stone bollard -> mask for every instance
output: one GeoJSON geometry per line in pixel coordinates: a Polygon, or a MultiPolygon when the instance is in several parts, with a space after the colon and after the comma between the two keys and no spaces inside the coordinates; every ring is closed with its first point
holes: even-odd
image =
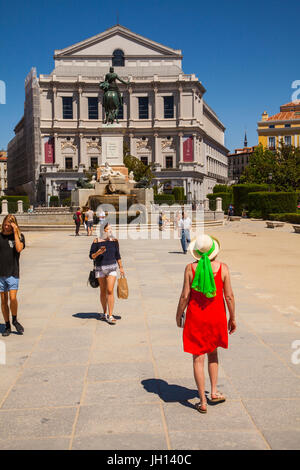
{"type": "Polygon", "coordinates": [[[222,199],[221,197],[217,197],[216,200],[216,212],[223,212],[222,205],[222,199]]]}
{"type": "Polygon", "coordinates": [[[208,211],[210,210],[209,205],[209,200],[210,199],[206,198],[204,200],[204,211],[208,211]]]}
{"type": "Polygon", "coordinates": [[[1,214],[4,215],[8,215],[8,202],[5,198],[3,201],[2,199],[2,210],[1,214]]]}
{"type": "Polygon", "coordinates": [[[22,200],[18,200],[17,202],[18,206],[17,214],[18,212],[18,214],[22,214],[23,212],[23,202],[22,200]]]}

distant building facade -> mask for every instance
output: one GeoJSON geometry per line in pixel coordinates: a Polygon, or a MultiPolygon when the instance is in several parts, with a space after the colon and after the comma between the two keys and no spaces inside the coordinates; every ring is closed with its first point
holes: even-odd
{"type": "Polygon", "coordinates": [[[263,145],[263,147],[271,150],[275,150],[279,147],[281,140],[287,145],[291,145],[296,147],[300,147],[300,100],[297,100],[280,106],[280,112],[270,117],[266,111],[262,114],[262,119],[258,122],[258,126],[257,130],[258,134],[258,142],[263,145]]]}
{"type": "Polygon", "coordinates": [[[245,133],[244,146],[245,147],[236,149],[235,148],[235,152],[228,154],[228,177],[230,183],[238,183],[242,174],[249,163],[250,158],[254,151],[257,146],[248,147],[247,137],[245,133]]]}
{"type": "Polygon", "coordinates": [[[0,196],[1,196],[5,195],[5,191],[7,188],[7,152],[3,150],[1,150],[0,153],[0,196]]]}
{"type": "Polygon", "coordinates": [[[123,128],[124,139],[131,153],[146,164],[153,164],[156,183],[168,183],[174,186],[183,186],[189,202],[203,200],[207,193],[211,192],[216,183],[226,183],[228,178],[227,149],[224,144],[225,127],[214,112],[203,99],[205,88],[194,74],[185,74],[182,70],[182,51],[172,49],[140,36],[121,26],[117,25],[96,36],[62,50],[55,51],[55,68],[51,74],[37,76],[34,68],[27,77],[25,84],[25,109],[24,116],[15,128],[15,136],[8,146],[9,163],[8,170],[8,184],[11,191],[26,192],[34,203],[46,203],[51,195],[67,196],[79,177],[84,177],[86,171],[94,171],[101,163],[102,146],[101,139],[101,127],[104,116],[102,101],[103,96],[99,86],[110,66],[114,66],[119,76],[130,82],[129,86],[119,84],[124,103],[119,115],[119,121],[123,128]]]}

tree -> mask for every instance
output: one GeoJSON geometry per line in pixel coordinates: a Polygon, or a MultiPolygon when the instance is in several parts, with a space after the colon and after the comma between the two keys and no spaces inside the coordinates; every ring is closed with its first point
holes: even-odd
{"type": "Polygon", "coordinates": [[[130,154],[128,147],[125,143],[123,149],[123,157],[125,166],[127,167],[129,172],[133,172],[134,177],[135,181],[143,183],[143,187],[150,186],[151,182],[154,177],[151,169],[153,165],[145,165],[137,158],[131,155],[130,154]]]}
{"type": "Polygon", "coordinates": [[[282,141],[280,146],[276,152],[273,152],[268,149],[264,149],[262,145],[258,146],[250,157],[250,161],[240,179],[241,183],[249,183],[268,184],[272,183],[276,191],[296,191],[300,186],[300,147],[286,146],[282,141]],[[272,174],[272,179],[270,179],[270,174],[272,174]]]}

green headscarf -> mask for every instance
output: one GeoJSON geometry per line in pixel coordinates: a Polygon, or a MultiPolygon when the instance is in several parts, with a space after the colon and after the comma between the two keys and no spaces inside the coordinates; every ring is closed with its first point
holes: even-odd
{"type": "Polygon", "coordinates": [[[195,250],[201,257],[198,262],[196,270],[194,279],[192,284],[192,288],[197,291],[202,293],[208,298],[212,298],[216,296],[216,287],[213,273],[209,256],[215,249],[215,242],[213,241],[212,247],[208,252],[204,253],[200,252],[199,250],[195,250]]]}

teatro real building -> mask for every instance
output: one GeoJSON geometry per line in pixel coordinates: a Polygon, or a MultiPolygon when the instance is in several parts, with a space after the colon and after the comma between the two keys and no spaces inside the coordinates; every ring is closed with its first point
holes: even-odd
{"type": "Polygon", "coordinates": [[[227,157],[228,151],[224,144],[225,127],[214,112],[203,99],[206,90],[195,74],[185,74],[182,68],[182,53],[136,34],[122,26],[116,25],[102,33],[54,53],[55,68],[50,75],[37,75],[34,67],[25,80],[25,98],[24,115],[15,128],[15,136],[8,146],[8,181],[9,193],[29,194],[32,203],[48,203],[50,195],[58,195],[62,198],[67,197],[78,179],[85,176],[86,172],[101,166],[101,126],[104,115],[102,100],[103,93],[99,86],[110,66],[114,66],[116,73],[123,79],[130,82],[129,87],[118,82],[124,104],[119,113],[119,121],[123,128],[124,137],[131,154],[147,164],[153,163],[156,182],[169,183],[173,186],[183,186],[188,202],[203,200],[216,183],[226,183],[228,174],[227,157]]]}

